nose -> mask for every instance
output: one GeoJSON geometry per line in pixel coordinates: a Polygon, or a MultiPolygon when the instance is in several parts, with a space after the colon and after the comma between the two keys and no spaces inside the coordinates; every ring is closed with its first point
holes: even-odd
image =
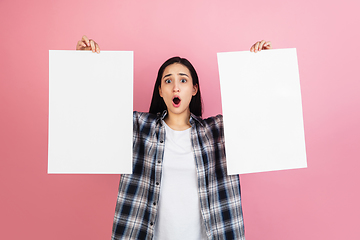
{"type": "Polygon", "coordinates": [[[178,81],[175,81],[173,91],[175,92],[179,92],[180,91],[179,86],[179,85],[178,81]]]}

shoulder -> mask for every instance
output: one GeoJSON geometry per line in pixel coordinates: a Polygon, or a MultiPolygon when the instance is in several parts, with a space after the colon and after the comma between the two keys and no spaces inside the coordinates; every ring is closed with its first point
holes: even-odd
{"type": "Polygon", "coordinates": [[[208,139],[209,139],[215,143],[221,143],[224,141],[223,124],[223,116],[219,114],[219,115],[214,116],[203,119],[198,119],[199,124],[197,124],[198,128],[197,128],[199,132],[202,132],[206,134],[208,139]]]}
{"type": "Polygon", "coordinates": [[[134,121],[137,121],[145,123],[150,123],[156,121],[158,118],[159,117],[155,114],[148,113],[146,112],[142,112],[134,111],[133,113],[133,117],[134,121]]]}
{"type": "Polygon", "coordinates": [[[152,130],[150,129],[155,129],[155,128],[160,126],[159,121],[160,118],[159,115],[145,112],[140,112],[134,111],[133,114],[133,131],[136,132],[145,132],[146,134],[152,130]]]}
{"type": "Polygon", "coordinates": [[[218,115],[210,117],[203,119],[201,119],[203,125],[207,127],[222,127],[223,123],[223,116],[220,114],[218,114],[218,115]]]}
{"type": "Polygon", "coordinates": [[[222,131],[223,127],[223,117],[220,113],[219,115],[214,116],[203,119],[199,117],[193,117],[198,127],[203,128],[207,131],[222,131]]]}

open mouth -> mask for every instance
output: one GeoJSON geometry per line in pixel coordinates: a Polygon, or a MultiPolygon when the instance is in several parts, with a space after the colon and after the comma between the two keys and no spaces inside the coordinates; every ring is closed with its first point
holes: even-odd
{"type": "Polygon", "coordinates": [[[178,97],[174,97],[173,100],[173,106],[175,107],[179,107],[180,105],[181,99],[178,97]]]}
{"type": "Polygon", "coordinates": [[[181,100],[177,97],[175,97],[174,99],[173,97],[173,101],[177,106],[179,104],[181,100]]]}

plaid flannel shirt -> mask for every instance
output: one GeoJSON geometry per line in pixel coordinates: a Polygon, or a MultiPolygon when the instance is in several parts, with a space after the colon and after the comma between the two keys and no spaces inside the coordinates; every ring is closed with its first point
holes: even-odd
{"type": "MultiPolygon", "coordinates": [[[[113,240],[123,239],[130,240],[148,240],[153,239],[154,227],[156,223],[161,180],[161,175],[165,141],[165,126],[160,122],[166,115],[166,111],[162,114],[156,114],[134,112],[133,117],[133,174],[122,174],[120,181],[112,235],[113,240]]],[[[240,192],[240,183],[238,175],[227,175],[222,115],[218,115],[204,120],[191,114],[190,120],[191,128],[191,140],[196,164],[198,183],[198,190],[202,217],[208,240],[229,239],[244,240],[244,228],[240,192]]]]}

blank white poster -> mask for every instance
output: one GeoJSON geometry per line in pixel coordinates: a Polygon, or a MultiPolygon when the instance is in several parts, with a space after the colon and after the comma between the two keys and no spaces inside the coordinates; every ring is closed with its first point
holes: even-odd
{"type": "Polygon", "coordinates": [[[249,51],[218,53],[218,61],[221,91],[227,166],[228,174],[240,174],[289,169],[302,168],[307,167],[303,120],[300,85],[296,49],[279,49],[275,50],[265,50],[255,53],[249,51]]]}
{"type": "Polygon", "coordinates": [[[48,150],[48,173],[113,174],[132,174],[132,141],[133,119],[133,52],[127,51],[102,51],[98,54],[87,51],[71,51],[49,50],[49,115],[48,150]]]}

